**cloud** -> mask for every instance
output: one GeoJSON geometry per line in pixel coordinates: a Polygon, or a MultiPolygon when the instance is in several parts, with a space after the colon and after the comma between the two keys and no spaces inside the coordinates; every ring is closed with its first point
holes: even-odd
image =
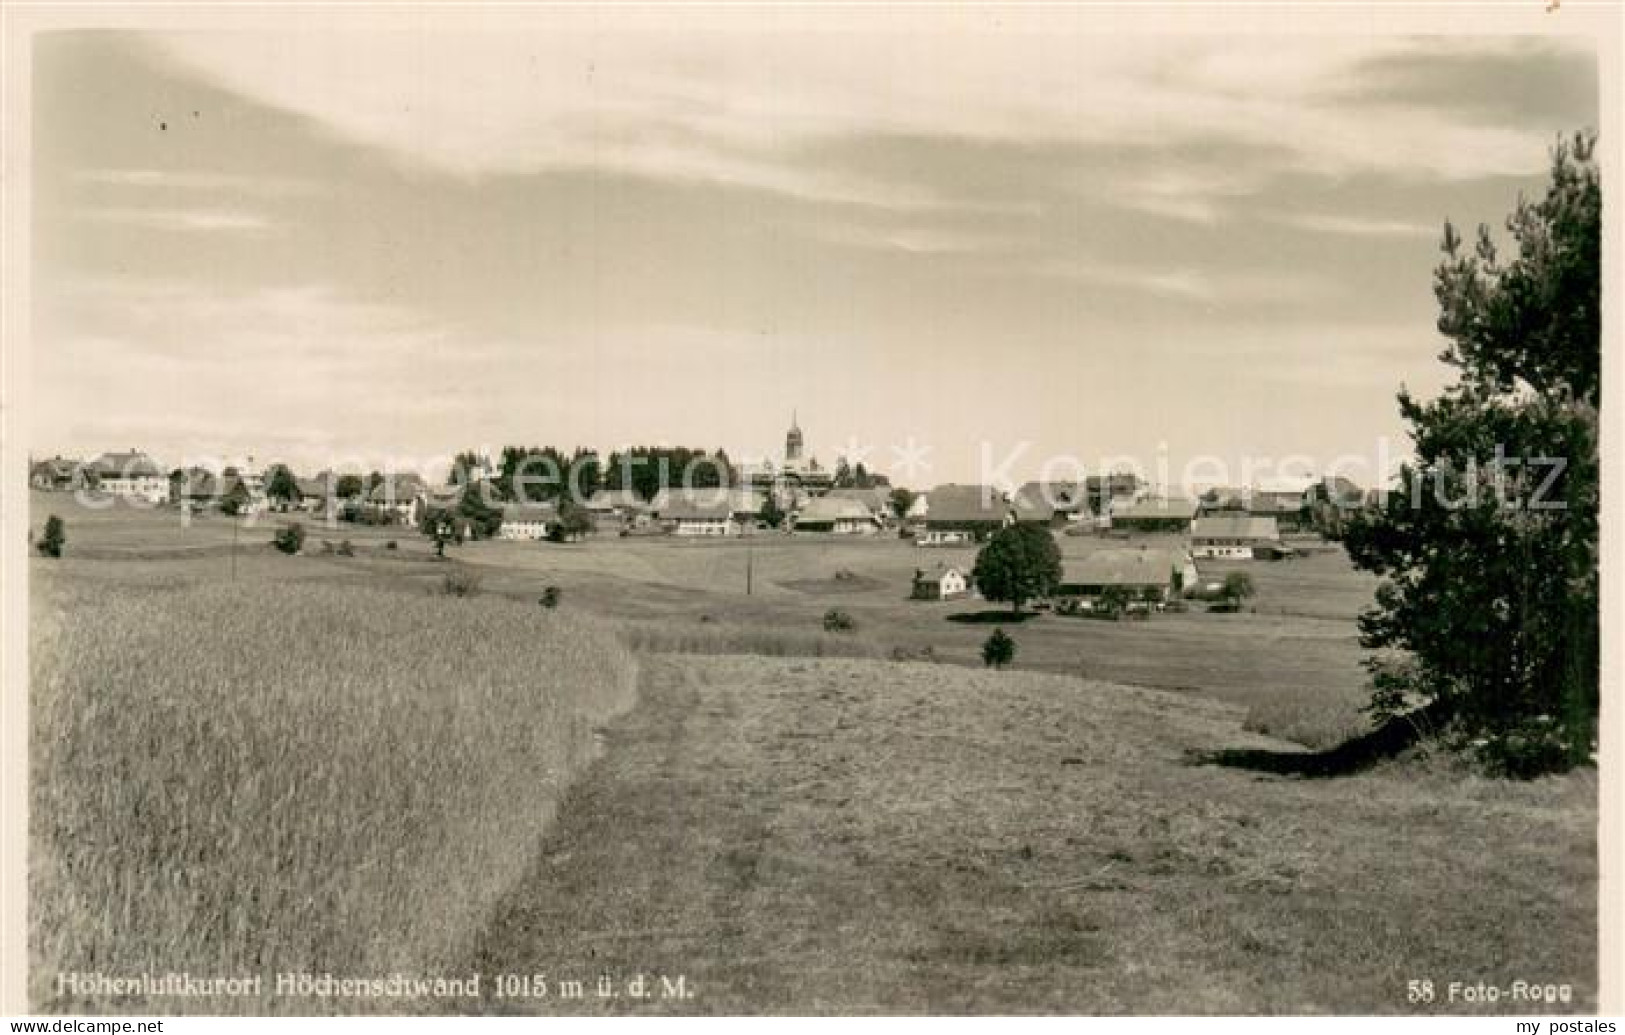
{"type": "Polygon", "coordinates": [[[76,182],[97,186],[203,192],[222,192],[237,195],[276,197],[311,193],[317,188],[314,183],[285,177],[253,176],[188,169],[129,168],[85,168],[73,171],[72,177],[76,182]]]}
{"type": "Polygon", "coordinates": [[[1413,221],[1338,215],[1327,213],[1293,213],[1280,216],[1278,221],[1289,226],[1315,233],[1325,233],[1365,238],[1398,238],[1402,239],[1435,238],[1441,233],[1438,226],[1413,221]]]}
{"type": "MultiPolygon", "coordinates": [[[[950,133],[981,140],[1045,140],[1170,147],[1195,139],[1222,139],[1285,149],[1294,167],[1333,176],[1368,170],[1443,179],[1539,171],[1550,130],[1461,120],[1431,101],[1453,87],[1447,70],[1412,90],[1352,100],[1340,86],[1376,60],[1476,53],[1472,41],[1317,37],[1212,39],[1166,36],[1044,38],[890,32],[811,34],[598,32],[418,34],[178,35],[159,41],[169,58],[241,93],[321,121],[344,136],[467,176],[563,167],[613,167],[658,175],[701,176],[783,191],[866,197],[873,184],[840,181],[820,170],[786,166],[781,156],[802,142],[847,134],[950,133]]],[[[1205,218],[1183,190],[1164,192],[1168,212],[1205,218]]]]}
{"type": "Polygon", "coordinates": [[[241,210],[184,208],[90,207],[77,210],[74,214],[75,218],[97,222],[121,224],[162,231],[183,232],[233,231],[238,232],[262,232],[272,229],[271,221],[259,214],[241,210]]]}

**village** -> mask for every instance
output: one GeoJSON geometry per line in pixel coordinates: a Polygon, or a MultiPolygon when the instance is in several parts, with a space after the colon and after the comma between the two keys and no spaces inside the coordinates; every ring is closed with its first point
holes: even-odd
{"type": "MultiPolygon", "coordinates": [[[[581,499],[498,484],[497,468],[482,456],[466,471],[454,466],[444,483],[435,485],[416,472],[296,475],[281,464],[256,465],[252,457],[218,471],[197,467],[168,471],[142,451],[107,452],[86,463],[57,457],[30,463],[30,486],[40,492],[74,492],[92,499],[173,510],[187,522],[211,513],[287,524],[300,514],[315,522],[394,526],[456,544],[483,537],[538,544],[579,542],[585,538],[675,537],[700,541],[772,536],[807,538],[891,537],[921,548],[977,547],[1002,528],[1020,524],[1048,528],[1057,536],[1096,539],[1094,549],[1068,558],[1055,591],[1034,602],[1056,612],[1140,616],[1201,597],[1219,608],[1240,606],[1241,583],[1204,579],[1201,561],[1277,561],[1334,548],[1325,538],[1349,512],[1374,505],[1374,496],[1338,475],[1293,486],[1210,488],[1191,498],[1158,490],[1128,470],[1069,481],[1030,481],[1010,490],[988,485],[942,484],[917,493],[861,469],[855,479],[843,461],[834,475],[806,454],[802,429],[792,421],[781,463],[729,466],[713,487],[661,487],[647,498],[632,487],[596,488],[581,499]],[[463,515],[471,492],[488,501],[488,521],[470,521],[463,515]]],[[[951,600],[978,595],[969,565],[929,560],[916,568],[906,594],[914,600],[951,600]]]]}

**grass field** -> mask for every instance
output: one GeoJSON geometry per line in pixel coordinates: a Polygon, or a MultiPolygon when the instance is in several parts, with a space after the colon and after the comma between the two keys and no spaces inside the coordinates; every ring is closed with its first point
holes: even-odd
{"type": "MultiPolygon", "coordinates": [[[[470,965],[486,973],[548,974],[552,991],[546,1000],[487,999],[481,1010],[550,1013],[1408,1013],[1407,980],[1572,982],[1575,1001],[1557,1012],[1584,1012],[1595,996],[1595,780],[1584,776],[1513,785],[1407,764],[1335,781],[1294,780],[1189,764],[1186,753],[1224,745],[1281,746],[1239,730],[1240,710],[1216,701],[1053,676],[852,660],[680,657],[649,662],[642,706],[612,726],[607,755],[572,793],[529,876],[509,897],[470,965]],[[635,974],[683,977],[693,999],[599,999],[590,992],[603,971],[621,988],[635,974]],[[560,983],[577,978],[590,990],[582,1000],[560,999],[560,983]],[[643,850],[626,850],[631,829],[643,850]]],[[[1471,1004],[1435,1002],[1433,1012],[1476,1013],[1471,1004]]],[[[1549,1006],[1503,1003],[1496,1012],[1546,1012],[1549,1006]]]]}
{"type": "Polygon", "coordinates": [[[145,589],[52,571],[35,580],[32,635],[31,842],[33,997],[41,1010],[298,1012],[297,1000],[260,999],[108,1001],[59,996],[51,981],[58,972],[235,974],[286,971],[375,974],[436,972],[454,963],[484,921],[496,897],[522,873],[563,789],[593,756],[594,727],[633,702],[636,665],[616,639],[575,618],[501,600],[433,598],[338,585],[263,582],[145,589]]]}
{"type": "MultiPolygon", "coordinates": [[[[174,511],[80,513],[64,497],[35,494],[35,527],[53,509],[67,520],[67,555],[33,562],[32,940],[38,1009],[129,1012],[143,1003],[56,1002],[38,978],[62,969],[314,970],[576,974],[592,985],[601,970],[687,973],[699,996],[663,1004],[483,1001],[482,1009],[745,1012],[1406,1012],[1405,980],[1571,982],[1584,1002],[1595,994],[1596,774],[1518,784],[1481,780],[1437,760],[1405,759],[1350,778],[1305,781],[1192,763],[1216,748],[1325,748],[1363,729],[1364,675],[1353,620],[1375,585],[1332,550],[1289,562],[1244,564],[1259,585],[1253,613],[1171,615],[1114,624],[1040,613],[1015,623],[983,601],[910,602],[912,570],[940,560],[969,564],[972,550],[921,550],[904,541],[768,536],[751,541],[599,540],[567,545],[485,542],[454,548],[443,562],[406,529],[311,528],[305,556],[283,557],[269,546],[277,519],[238,529],[216,516],[182,528],[174,511]],[[1014,671],[982,670],[977,649],[996,624],[1018,641],[1014,671]],[[592,765],[593,731],[628,706],[641,671],[642,703],[611,726],[608,753],[592,765]],[[448,570],[478,577],[482,595],[457,601],[437,594],[448,570]],[[820,618],[833,607],[855,617],[855,633],[824,633],[820,618]],[[354,541],[353,557],[320,553],[320,539],[354,541]],[[547,586],[563,591],[556,612],[536,605],[547,586]]],[[[244,1011],[327,1012],[319,1001],[241,1007],[244,1011]]],[[[1063,537],[1069,556],[1119,543],[1063,537]]]]}

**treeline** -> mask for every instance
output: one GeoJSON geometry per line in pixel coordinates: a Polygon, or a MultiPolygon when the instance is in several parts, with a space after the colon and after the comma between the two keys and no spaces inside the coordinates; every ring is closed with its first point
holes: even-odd
{"type": "Polygon", "coordinates": [[[467,484],[476,480],[481,470],[490,470],[497,496],[504,501],[524,502],[583,501],[600,490],[630,490],[646,501],[668,488],[717,488],[737,482],[732,462],[723,448],[712,451],[685,447],[637,446],[605,456],[581,446],[567,452],[552,446],[505,446],[494,460],[468,450],[456,456],[452,481],[467,484]]]}

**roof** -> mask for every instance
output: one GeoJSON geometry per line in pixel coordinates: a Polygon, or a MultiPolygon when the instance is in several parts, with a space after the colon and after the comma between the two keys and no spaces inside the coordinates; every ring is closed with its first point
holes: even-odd
{"type": "Polygon", "coordinates": [[[824,498],[832,498],[856,500],[873,512],[890,512],[891,488],[883,486],[877,486],[869,488],[848,487],[831,489],[824,498]]]}
{"type": "Polygon", "coordinates": [[[1069,559],[1064,562],[1061,585],[1108,585],[1129,586],[1166,585],[1171,581],[1173,572],[1184,568],[1189,561],[1189,555],[1183,551],[1157,548],[1111,548],[1097,551],[1081,559],[1069,559]]]}
{"type": "Polygon", "coordinates": [[[1304,500],[1302,494],[1267,492],[1254,492],[1250,498],[1245,499],[1244,504],[1246,510],[1255,514],[1296,514],[1303,508],[1304,500]]]}
{"type": "Polygon", "coordinates": [[[1114,521],[1120,519],[1178,519],[1189,520],[1195,516],[1198,506],[1196,501],[1180,497],[1168,497],[1164,498],[1148,498],[1143,500],[1115,505],[1111,508],[1111,516],[1114,521]]]}
{"type": "Polygon", "coordinates": [[[918,582],[931,583],[940,582],[949,572],[965,578],[965,572],[957,566],[948,566],[939,563],[934,569],[917,571],[913,581],[918,582]]]}
{"type": "Polygon", "coordinates": [[[735,512],[728,494],[719,490],[696,490],[691,492],[677,491],[663,497],[659,513],[662,518],[674,520],[727,520],[735,512]]]}
{"type": "Polygon", "coordinates": [[[137,451],[105,453],[92,462],[91,468],[100,477],[164,477],[163,473],[152,459],[145,454],[137,451]]]}
{"type": "Polygon", "coordinates": [[[558,509],[553,503],[526,503],[522,504],[505,504],[502,508],[502,519],[503,523],[536,522],[549,522],[558,520],[558,509]]]}
{"type": "Polygon", "coordinates": [[[1086,487],[1080,483],[1062,481],[1046,482],[1032,481],[1021,486],[1011,498],[1011,505],[1018,519],[1033,520],[1049,520],[1056,512],[1069,513],[1087,506],[1086,487]]]}
{"type": "Polygon", "coordinates": [[[1193,539],[1212,538],[1266,540],[1279,540],[1279,530],[1276,519],[1268,516],[1256,516],[1239,513],[1223,513],[1199,518],[1194,522],[1191,534],[1193,539]]]}
{"type": "Polygon", "coordinates": [[[54,477],[70,477],[79,466],[79,462],[64,459],[60,457],[54,457],[49,459],[34,462],[30,468],[31,475],[48,474],[54,477]]]}
{"type": "Polygon", "coordinates": [[[648,505],[632,488],[601,489],[594,493],[587,502],[586,507],[590,510],[635,509],[647,509],[648,505]]]}
{"type": "Polygon", "coordinates": [[[400,473],[398,474],[385,474],[380,482],[367,494],[367,498],[373,503],[391,503],[410,502],[426,487],[422,478],[414,473],[400,473]]]}
{"type": "Polygon", "coordinates": [[[1009,512],[1009,506],[1000,492],[992,487],[975,485],[943,485],[931,490],[928,496],[926,515],[928,524],[991,522],[1002,524],[1009,512]]]}
{"type": "Polygon", "coordinates": [[[798,513],[796,519],[797,524],[816,523],[831,523],[837,521],[873,521],[874,515],[870,508],[860,500],[829,495],[811,499],[798,513]]]}

